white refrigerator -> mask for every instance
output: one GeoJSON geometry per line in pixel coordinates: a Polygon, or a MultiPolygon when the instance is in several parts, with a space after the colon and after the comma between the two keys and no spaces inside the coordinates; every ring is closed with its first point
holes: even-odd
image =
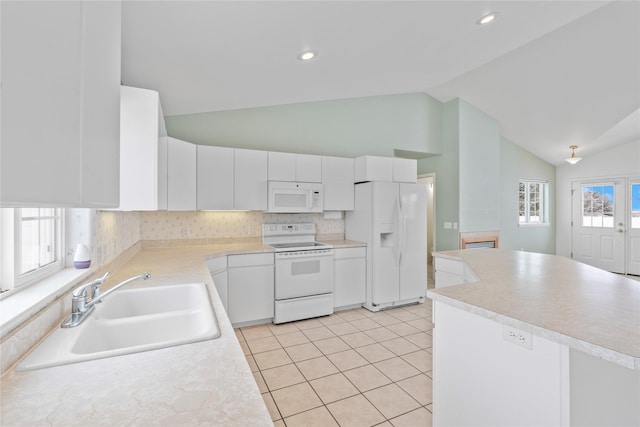
{"type": "Polygon", "coordinates": [[[367,242],[367,283],[365,308],[374,311],[398,305],[424,301],[427,285],[427,250],[426,187],[422,184],[379,182],[364,182],[355,185],[355,209],[346,213],[345,235],[347,239],[367,242]]]}

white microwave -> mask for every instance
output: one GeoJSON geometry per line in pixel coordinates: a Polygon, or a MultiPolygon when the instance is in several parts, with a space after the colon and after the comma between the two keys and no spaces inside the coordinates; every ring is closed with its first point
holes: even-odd
{"type": "Polygon", "coordinates": [[[316,183],[286,182],[273,181],[268,182],[268,212],[279,213],[294,213],[317,212],[322,212],[323,208],[322,183],[316,183]]]}

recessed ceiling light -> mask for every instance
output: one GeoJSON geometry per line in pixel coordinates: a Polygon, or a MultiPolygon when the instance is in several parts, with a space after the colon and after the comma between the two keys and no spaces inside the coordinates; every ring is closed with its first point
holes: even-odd
{"type": "Polygon", "coordinates": [[[476,21],[476,25],[485,25],[493,21],[498,17],[499,13],[497,12],[493,12],[486,15],[485,15],[476,21]]]}
{"type": "Polygon", "coordinates": [[[309,61],[313,59],[317,56],[317,51],[313,50],[305,50],[298,54],[297,58],[302,61],[309,61]]]}

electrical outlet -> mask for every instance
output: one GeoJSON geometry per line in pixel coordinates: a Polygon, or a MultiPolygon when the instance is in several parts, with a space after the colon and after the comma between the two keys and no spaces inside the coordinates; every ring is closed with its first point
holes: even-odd
{"type": "Polygon", "coordinates": [[[503,338],[504,340],[528,349],[532,349],[532,334],[509,326],[503,325],[503,338]]]}
{"type": "Polygon", "coordinates": [[[444,222],[444,229],[451,229],[452,227],[452,223],[450,222],[444,222]]]}
{"type": "Polygon", "coordinates": [[[453,229],[457,230],[458,226],[458,223],[457,222],[453,222],[453,229]]]}

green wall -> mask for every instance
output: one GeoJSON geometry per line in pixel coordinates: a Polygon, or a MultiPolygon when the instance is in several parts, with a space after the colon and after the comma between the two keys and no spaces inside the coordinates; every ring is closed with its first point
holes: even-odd
{"type": "Polygon", "coordinates": [[[418,174],[435,173],[435,212],[436,220],[434,224],[435,234],[435,246],[437,251],[458,249],[458,230],[443,228],[444,222],[459,222],[459,109],[459,100],[454,100],[443,105],[443,148],[442,155],[427,158],[418,161],[418,174]]]}
{"type": "Polygon", "coordinates": [[[499,246],[504,249],[524,250],[534,252],[555,253],[555,168],[551,165],[500,136],[499,124],[496,120],[463,100],[456,99],[445,104],[443,110],[443,151],[441,155],[418,160],[418,170],[420,174],[435,173],[436,251],[459,249],[459,232],[486,231],[498,230],[500,234],[499,246]],[[551,222],[550,226],[530,227],[519,227],[518,222],[518,179],[535,179],[549,181],[548,205],[551,222]],[[444,229],[444,222],[458,223],[458,229],[444,229]]]}
{"type": "Polygon", "coordinates": [[[459,154],[460,158],[459,169],[460,182],[459,205],[460,211],[459,232],[467,232],[499,230],[499,213],[500,156],[500,131],[498,121],[465,101],[459,101],[459,154]]]}
{"type": "Polygon", "coordinates": [[[423,157],[427,155],[442,153],[442,103],[423,93],[415,93],[317,102],[173,116],[165,117],[168,134],[173,137],[198,144],[311,154],[353,157],[365,155],[393,156],[396,149],[405,152],[405,156],[423,157]]]}
{"type": "Polygon", "coordinates": [[[555,254],[556,249],[556,168],[552,165],[539,158],[503,137],[500,142],[500,191],[501,203],[500,226],[500,248],[555,254]],[[546,226],[520,227],[518,223],[518,183],[519,179],[527,179],[548,181],[549,193],[547,199],[550,224],[546,226]]]}

